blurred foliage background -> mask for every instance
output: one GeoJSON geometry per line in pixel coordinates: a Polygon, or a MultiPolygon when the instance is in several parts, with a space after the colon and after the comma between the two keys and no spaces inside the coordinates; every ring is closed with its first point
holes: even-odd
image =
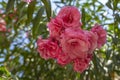
{"type": "Polygon", "coordinates": [[[101,0],[105,2],[104,3],[99,0],[34,0],[29,4],[26,3],[21,0],[0,0],[0,9],[2,12],[0,13],[0,17],[5,16],[4,19],[6,21],[7,25],[6,24],[7,29],[10,29],[10,32],[0,32],[0,80],[120,80],[120,0],[101,0]],[[107,32],[107,42],[101,49],[94,52],[94,56],[92,60],[88,69],[81,74],[76,72],[73,70],[71,65],[66,65],[68,66],[62,67],[58,64],[57,65],[55,60],[45,60],[40,57],[36,49],[37,48],[36,41],[39,35],[42,35],[45,39],[48,35],[46,24],[49,20],[50,22],[50,18],[55,16],[61,8],[62,7],[66,5],[77,6],[80,11],[82,16],[81,20],[83,24],[82,28],[85,29],[89,30],[95,23],[100,23],[107,32]]]}

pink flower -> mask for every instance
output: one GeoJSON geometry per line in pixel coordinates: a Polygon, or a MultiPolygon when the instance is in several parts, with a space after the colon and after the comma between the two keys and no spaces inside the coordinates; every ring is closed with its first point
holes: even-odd
{"type": "Polygon", "coordinates": [[[1,17],[0,19],[0,32],[5,32],[6,30],[6,23],[1,17]]]}
{"type": "Polygon", "coordinates": [[[89,64],[90,60],[91,62],[92,56],[91,54],[88,54],[86,58],[82,59],[80,58],[74,59],[73,63],[74,63],[73,67],[74,65],[74,70],[81,73],[88,68],[89,64]]]}
{"type": "Polygon", "coordinates": [[[76,7],[72,6],[66,6],[62,8],[58,14],[57,17],[59,17],[63,20],[64,24],[64,27],[79,27],[83,24],[80,22],[81,15],[79,11],[76,7]]]}
{"type": "Polygon", "coordinates": [[[98,36],[91,31],[85,31],[85,33],[88,39],[89,43],[89,49],[88,53],[92,54],[95,49],[97,48],[97,44],[98,36]]]}
{"type": "Polygon", "coordinates": [[[56,18],[51,19],[51,20],[47,25],[49,29],[50,35],[50,37],[53,37],[57,39],[58,41],[60,37],[60,36],[64,31],[65,29],[70,27],[77,28],[75,27],[80,28],[81,24],[80,19],[81,15],[80,17],[80,13],[76,7],[70,6],[66,6],[68,7],[63,7],[56,17],[56,18]]]}
{"type": "Polygon", "coordinates": [[[63,66],[70,63],[72,61],[66,53],[62,53],[58,55],[57,59],[57,63],[63,66]]]}
{"type": "Polygon", "coordinates": [[[88,65],[85,61],[84,59],[75,59],[74,62],[74,70],[81,73],[88,67],[88,65]]]}
{"type": "Polygon", "coordinates": [[[40,54],[41,57],[45,59],[56,58],[57,56],[61,51],[57,43],[58,42],[56,42],[49,38],[50,39],[45,39],[39,38],[37,42],[38,49],[37,47],[37,49],[40,54]]]}
{"type": "Polygon", "coordinates": [[[51,20],[47,25],[50,33],[50,37],[53,37],[59,39],[60,34],[61,35],[63,28],[63,20],[62,22],[61,18],[57,17],[53,19],[51,19],[51,20]]]}
{"type": "Polygon", "coordinates": [[[75,59],[77,57],[81,58],[85,58],[87,55],[89,48],[89,44],[88,39],[84,31],[79,29],[72,28],[68,28],[64,31],[66,32],[62,34],[61,37],[62,39],[60,41],[61,44],[60,44],[62,48],[63,52],[67,53],[68,55],[71,59],[75,59]]]}
{"type": "Polygon", "coordinates": [[[90,30],[94,33],[97,34],[98,38],[97,43],[97,48],[100,48],[106,43],[106,39],[107,33],[100,25],[96,24],[95,24],[93,28],[90,30]]]}
{"type": "Polygon", "coordinates": [[[34,0],[23,0],[23,1],[28,3],[28,4],[34,0]]]}

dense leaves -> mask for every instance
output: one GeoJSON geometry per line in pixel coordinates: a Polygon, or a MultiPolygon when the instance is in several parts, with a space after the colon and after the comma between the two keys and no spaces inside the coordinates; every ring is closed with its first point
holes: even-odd
{"type": "Polygon", "coordinates": [[[28,4],[29,3],[24,2],[21,0],[1,0],[0,3],[0,17],[4,19],[5,20],[7,25],[6,26],[9,31],[5,32],[0,32],[0,79],[6,80],[13,79],[18,80],[16,79],[25,80],[101,80],[119,80],[120,78],[120,25],[120,1],[118,0],[109,0],[105,3],[101,3],[100,0],[68,0],[32,0],[32,2],[28,4]],[[73,69],[71,65],[67,65],[66,67],[62,67],[55,63],[57,61],[49,60],[46,61],[40,57],[36,49],[37,48],[36,43],[36,41],[39,35],[42,35],[45,39],[48,35],[48,32],[46,24],[50,19],[50,17],[54,17],[57,13],[60,8],[66,5],[72,5],[78,7],[78,8],[81,12],[83,17],[82,18],[81,22],[83,23],[82,28],[87,30],[91,29],[92,25],[96,23],[100,23],[107,32],[107,43],[101,49],[94,52],[94,56],[90,64],[90,67],[85,71],[81,74],[73,71],[73,69]]]}

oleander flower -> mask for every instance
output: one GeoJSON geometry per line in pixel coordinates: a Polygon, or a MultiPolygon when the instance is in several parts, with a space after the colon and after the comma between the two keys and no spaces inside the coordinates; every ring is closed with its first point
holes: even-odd
{"type": "Polygon", "coordinates": [[[88,67],[88,65],[85,61],[85,59],[75,59],[74,62],[74,70],[81,73],[88,67]]]}
{"type": "Polygon", "coordinates": [[[64,27],[68,27],[66,28],[71,27],[79,27],[83,24],[80,22],[81,15],[79,11],[76,7],[72,6],[66,6],[62,8],[58,14],[57,17],[59,17],[63,20],[64,24],[64,27]]]}
{"type": "Polygon", "coordinates": [[[97,43],[97,48],[101,48],[106,42],[106,40],[107,32],[103,29],[101,25],[95,24],[93,28],[90,30],[94,33],[97,34],[98,38],[97,43]]]}
{"type": "Polygon", "coordinates": [[[88,39],[89,43],[89,48],[88,53],[92,54],[95,49],[97,48],[97,44],[98,36],[91,31],[87,31],[86,29],[85,33],[88,39]]]}
{"type": "Polygon", "coordinates": [[[53,40],[49,38],[50,39],[42,39],[41,37],[37,40],[37,44],[38,48],[37,49],[39,53],[42,58],[47,59],[56,58],[57,56],[61,51],[56,41],[53,41],[53,40]]]}
{"type": "Polygon", "coordinates": [[[6,23],[4,19],[0,18],[0,32],[4,32],[7,31],[6,27],[6,23]]]}
{"type": "Polygon", "coordinates": [[[65,53],[62,52],[62,53],[58,55],[57,59],[57,63],[63,66],[70,63],[72,61],[69,56],[65,53]]]}
{"type": "Polygon", "coordinates": [[[55,37],[53,38],[59,39],[59,38],[61,34],[63,30],[64,32],[63,23],[63,22],[61,18],[57,17],[53,19],[51,19],[51,21],[47,24],[49,31],[50,37],[55,37]]]}
{"type": "Polygon", "coordinates": [[[70,58],[73,59],[77,58],[77,57],[81,58],[85,58],[87,55],[89,48],[89,44],[88,39],[84,31],[76,28],[77,29],[73,28],[68,28],[64,31],[66,32],[62,34],[61,37],[60,44],[61,42],[60,46],[62,47],[63,52],[67,53],[70,58]]]}
{"type": "Polygon", "coordinates": [[[82,73],[82,72],[88,68],[89,64],[90,60],[91,62],[92,56],[91,54],[88,54],[86,58],[82,59],[83,58],[77,58],[73,60],[74,65],[73,63],[74,69],[77,73],[78,72],[82,73]]]}

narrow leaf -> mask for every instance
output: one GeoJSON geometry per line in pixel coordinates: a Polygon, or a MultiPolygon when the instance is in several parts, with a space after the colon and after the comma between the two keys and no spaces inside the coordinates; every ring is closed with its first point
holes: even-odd
{"type": "Polygon", "coordinates": [[[27,12],[27,23],[31,23],[30,22],[32,19],[35,8],[36,1],[35,0],[31,2],[28,7],[27,12]]]}
{"type": "Polygon", "coordinates": [[[111,9],[113,9],[111,5],[111,2],[108,1],[106,4],[107,7],[111,9]]]}
{"type": "Polygon", "coordinates": [[[46,9],[46,10],[48,21],[50,21],[51,13],[51,5],[50,0],[41,0],[43,3],[46,9]]]}
{"type": "Polygon", "coordinates": [[[14,6],[14,4],[15,0],[8,0],[7,6],[6,9],[7,14],[14,6]]]}
{"type": "Polygon", "coordinates": [[[38,29],[41,18],[44,11],[44,7],[41,7],[38,12],[33,21],[33,28],[32,29],[33,37],[35,37],[36,31],[38,29]]]}
{"type": "Polygon", "coordinates": [[[86,18],[85,14],[85,10],[86,9],[82,8],[82,19],[81,20],[83,24],[84,27],[85,24],[85,16],[86,18]]]}

